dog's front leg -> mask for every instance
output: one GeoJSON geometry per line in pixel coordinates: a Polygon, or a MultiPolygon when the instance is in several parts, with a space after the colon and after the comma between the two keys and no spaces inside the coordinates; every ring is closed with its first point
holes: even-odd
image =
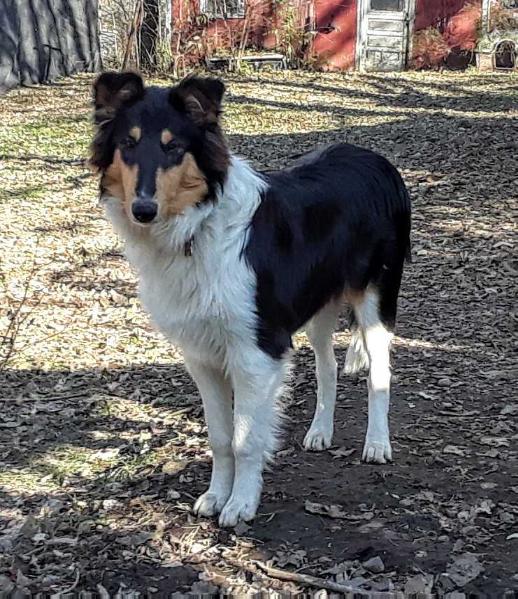
{"type": "Polygon", "coordinates": [[[255,516],[260,499],[263,481],[262,476],[263,467],[275,449],[277,433],[277,400],[283,381],[285,365],[282,361],[273,359],[257,349],[245,351],[238,361],[231,366],[231,373],[234,392],[234,431],[232,445],[235,462],[235,474],[232,493],[220,514],[219,522],[220,526],[235,526],[240,520],[249,521],[255,516]]]}
{"type": "Polygon", "coordinates": [[[232,450],[232,436],[233,432],[232,413],[232,389],[229,379],[219,370],[211,366],[201,363],[193,357],[185,356],[185,364],[197,386],[202,398],[210,443],[213,455],[213,462],[211,480],[208,490],[200,496],[194,505],[194,513],[205,516],[211,516],[220,512],[231,493],[234,479],[234,458],[232,450]]]}

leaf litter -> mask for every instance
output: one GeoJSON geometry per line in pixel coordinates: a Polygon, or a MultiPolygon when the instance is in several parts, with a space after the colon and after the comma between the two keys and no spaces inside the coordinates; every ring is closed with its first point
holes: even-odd
{"type": "MultiPolygon", "coordinates": [[[[0,103],[0,271],[0,328],[5,341],[0,358],[2,406],[0,420],[0,593],[82,593],[81,597],[137,597],[206,592],[296,592],[318,584],[348,585],[364,593],[403,592],[456,598],[516,590],[517,456],[515,331],[517,162],[516,157],[517,76],[467,73],[406,73],[399,75],[320,74],[292,72],[229,77],[225,121],[231,146],[260,168],[277,168],[316,146],[342,139],[383,152],[402,170],[414,204],[413,261],[405,273],[393,359],[394,378],[391,417],[395,463],[377,468],[359,462],[366,421],[365,380],[339,378],[334,448],[320,454],[302,452],[300,443],[310,420],[316,392],[313,357],[304,334],[295,335],[297,354],[284,443],[273,469],[265,474],[265,492],[256,521],[220,531],[213,520],[195,519],[190,511],[193,499],[207,487],[210,457],[198,394],[182,366],[181,354],[154,332],[138,303],[134,276],[122,257],[121,247],[96,204],[97,183],[84,164],[92,129],[89,120],[90,76],[77,76],[52,85],[11,91],[0,103]],[[294,576],[289,580],[277,578],[279,570],[294,576]]],[[[345,319],[335,338],[338,360],[343,361],[349,338],[345,319]]]]}

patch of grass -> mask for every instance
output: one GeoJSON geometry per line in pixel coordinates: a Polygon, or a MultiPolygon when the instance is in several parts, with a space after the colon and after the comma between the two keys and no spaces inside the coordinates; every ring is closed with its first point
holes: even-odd
{"type": "Polygon", "coordinates": [[[28,185],[18,188],[0,187],[0,203],[21,199],[39,199],[43,197],[47,191],[47,188],[43,185],[28,185]]]}
{"type": "Polygon", "coordinates": [[[92,129],[86,115],[80,119],[60,118],[47,120],[42,114],[37,121],[32,122],[8,125],[4,123],[0,128],[0,146],[2,150],[1,159],[18,158],[22,160],[29,158],[58,158],[69,159],[73,157],[86,157],[89,140],[92,129]]]}
{"type": "Polygon", "coordinates": [[[5,469],[0,473],[0,490],[5,493],[14,497],[18,497],[37,492],[54,490],[56,488],[55,484],[42,481],[41,472],[25,468],[20,469],[10,468],[9,470],[5,469]]]}
{"type": "Polygon", "coordinates": [[[9,468],[0,473],[0,486],[18,494],[32,493],[39,491],[55,491],[67,483],[70,476],[79,477],[84,480],[89,480],[108,469],[115,463],[116,455],[111,455],[107,452],[103,453],[96,449],[70,445],[64,445],[53,449],[38,458],[33,459],[28,466],[21,468],[9,468]]]}
{"type": "Polygon", "coordinates": [[[140,453],[120,456],[117,447],[100,449],[69,445],[64,445],[50,450],[41,457],[33,460],[28,466],[21,468],[9,468],[0,473],[0,489],[8,490],[10,494],[21,495],[44,491],[49,492],[55,492],[64,487],[70,486],[70,480],[77,480],[78,484],[87,483],[99,479],[104,475],[106,480],[127,480],[133,478],[139,471],[148,466],[157,466],[167,459],[169,452],[169,448],[161,447],[152,449],[143,444],[140,453]]]}

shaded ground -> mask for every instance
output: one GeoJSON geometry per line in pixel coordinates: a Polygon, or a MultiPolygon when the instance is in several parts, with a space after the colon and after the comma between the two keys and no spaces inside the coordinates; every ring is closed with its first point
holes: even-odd
{"type": "MultiPolygon", "coordinates": [[[[515,596],[518,589],[518,447],[515,344],[516,236],[517,164],[517,77],[464,74],[379,76],[314,75],[290,73],[230,80],[225,119],[233,148],[261,167],[276,167],[315,145],[342,139],[384,152],[403,172],[414,202],[413,262],[405,274],[394,357],[394,379],[391,417],[395,463],[381,468],[359,463],[366,420],[366,381],[340,378],[335,447],[321,454],[302,452],[301,443],[311,417],[315,391],[312,356],[303,333],[295,337],[298,351],[287,415],[285,445],[267,479],[259,517],[250,525],[227,531],[190,515],[190,503],[208,484],[210,457],[196,389],[184,372],[179,354],[150,329],[136,299],[134,278],[120,254],[120,247],[96,205],[96,183],[83,164],[89,139],[89,78],[71,78],[56,86],[14,91],[0,100],[0,246],[2,281],[0,328],[6,336],[0,378],[0,590],[24,589],[72,596],[72,592],[166,597],[170,591],[215,592],[217,587],[239,591],[262,588],[295,591],[302,587],[265,576],[253,560],[369,590],[448,593],[456,588],[471,597],[515,596]],[[371,573],[368,560],[379,555],[385,571],[371,573]]],[[[348,339],[347,331],[336,334],[337,353],[343,362],[348,339]]]]}

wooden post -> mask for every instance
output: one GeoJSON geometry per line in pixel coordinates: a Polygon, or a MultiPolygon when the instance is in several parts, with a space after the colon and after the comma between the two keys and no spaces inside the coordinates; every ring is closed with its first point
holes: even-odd
{"type": "Polygon", "coordinates": [[[485,35],[489,32],[490,12],[490,6],[491,0],[482,0],[482,11],[481,15],[482,31],[482,36],[485,35]]]}
{"type": "Polygon", "coordinates": [[[172,13],[171,0],[143,0],[143,18],[140,39],[140,49],[141,63],[143,68],[149,70],[153,70],[164,67],[166,62],[171,62],[171,25],[172,13]]]}
{"type": "Polygon", "coordinates": [[[143,16],[140,34],[140,54],[141,66],[143,69],[152,71],[156,68],[157,58],[157,48],[159,37],[159,4],[158,0],[143,0],[143,16]]]}
{"type": "MultiPolygon", "coordinates": [[[[141,0],[136,5],[133,19],[131,24],[127,42],[122,63],[121,70],[124,71],[128,68],[133,50],[137,47],[136,41],[138,33],[141,27],[143,11],[143,0],[141,0]]],[[[138,58],[139,52],[136,52],[135,60],[137,69],[140,67],[138,58]]]]}

